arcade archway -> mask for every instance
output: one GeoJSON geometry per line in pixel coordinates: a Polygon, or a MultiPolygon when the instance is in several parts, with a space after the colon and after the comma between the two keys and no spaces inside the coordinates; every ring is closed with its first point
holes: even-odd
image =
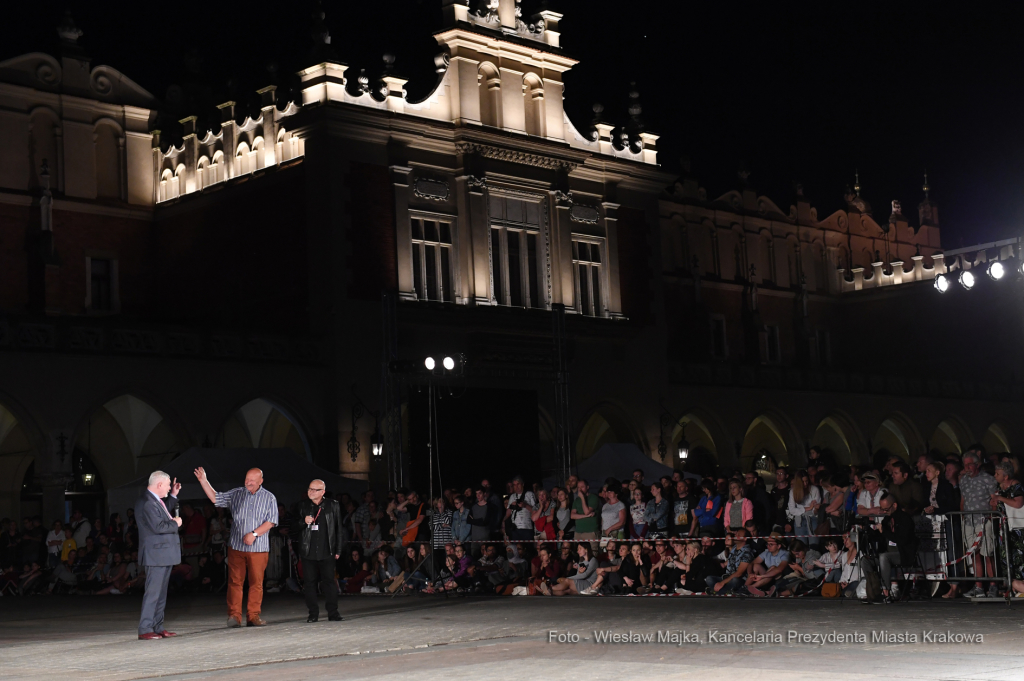
{"type": "Polygon", "coordinates": [[[627,415],[619,408],[614,405],[606,403],[594,408],[586,419],[577,439],[576,448],[576,462],[582,462],[599,450],[604,444],[629,443],[635,444],[641,451],[645,451],[642,442],[631,425],[627,415]]]}
{"type": "Polygon", "coordinates": [[[31,442],[26,430],[13,413],[0,402],[0,518],[7,517],[15,519],[42,512],[40,502],[22,502],[22,494],[27,475],[29,475],[37,453],[31,442]]]}
{"type": "Polygon", "coordinates": [[[285,408],[272,401],[259,397],[238,408],[226,421],[218,438],[217,446],[225,448],[289,448],[301,456],[311,458],[306,435],[295,420],[285,408]]]}

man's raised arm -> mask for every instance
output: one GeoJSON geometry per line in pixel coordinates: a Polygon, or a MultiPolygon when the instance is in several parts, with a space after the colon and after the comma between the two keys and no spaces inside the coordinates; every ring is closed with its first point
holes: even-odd
{"type": "Polygon", "coordinates": [[[212,503],[216,504],[216,492],[209,483],[205,470],[201,467],[194,470],[194,472],[205,494],[212,503]]]}

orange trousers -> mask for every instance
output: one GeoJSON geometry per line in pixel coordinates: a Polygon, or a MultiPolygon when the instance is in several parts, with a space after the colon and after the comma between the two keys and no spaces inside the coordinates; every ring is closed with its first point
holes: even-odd
{"type": "Polygon", "coordinates": [[[246,607],[247,619],[252,620],[261,613],[264,575],[268,562],[269,552],[245,552],[228,549],[228,576],[227,597],[228,615],[237,619],[242,622],[241,612],[242,604],[243,584],[248,573],[249,592],[246,607]]]}

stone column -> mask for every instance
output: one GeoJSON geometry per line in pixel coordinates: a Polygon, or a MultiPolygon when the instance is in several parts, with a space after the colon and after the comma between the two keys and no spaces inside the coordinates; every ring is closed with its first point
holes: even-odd
{"type": "Polygon", "coordinates": [[[44,526],[50,526],[54,520],[68,521],[65,515],[65,492],[68,485],[72,480],[72,476],[65,472],[48,472],[46,473],[39,473],[35,476],[42,489],[42,514],[44,526]]]}

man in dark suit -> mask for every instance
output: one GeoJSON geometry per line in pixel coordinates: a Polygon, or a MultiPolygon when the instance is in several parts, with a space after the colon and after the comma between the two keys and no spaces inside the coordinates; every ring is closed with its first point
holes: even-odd
{"type": "Polygon", "coordinates": [[[139,565],[145,568],[146,582],[138,633],[138,639],[149,640],[171,637],[175,634],[164,629],[164,613],[166,604],[167,590],[172,568],[181,562],[178,530],[183,520],[171,516],[164,503],[172,484],[169,475],[161,471],[155,471],[150,475],[147,489],[142,492],[135,506],[135,515],[139,533],[139,565]]]}

